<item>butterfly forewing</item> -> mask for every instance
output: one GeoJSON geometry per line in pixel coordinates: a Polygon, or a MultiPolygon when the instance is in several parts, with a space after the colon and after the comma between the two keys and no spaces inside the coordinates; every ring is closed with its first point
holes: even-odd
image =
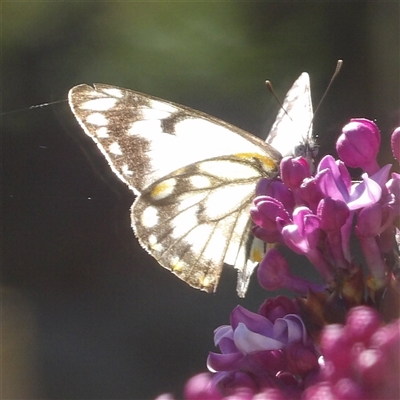
{"type": "Polygon", "coordinates": [[[141,244],[165,267],[192,286],[210,292],[216,289],[224,260],[238,269],[238,294],[243,297],[246,291],[251,273],[256,264],[251,256],[253,241],[249,211],[257,182],[261,177],[274,175],[281,156],[278,152],[258,138],[222,121],[192,109],[136,92],[107,85],[98,84],[93,87],[86,85],[80,85],[72,88],[69,94],[69,102],[73,112],[87,134],[92,137],[107,159],[115,173],[139,195],[132,208],[132,225],[141,244]]]}
{"type": "Polygon", "coordinates": [[[288,92],[283,103],[282,107],[279,112],[268,136],[266,142],[279,151],[283,157],[291,155],[307,155],[302,152],[312,152],[316,145],[312,136],[312,127],[313,111],[310,86],[310,81],[308,73],[303,72],[300,76],[294,83],[292,87],[288,92]],[[298,150],[304,147],[311,150],[298,150]]]}
{"type": "Polygon", "coordinates": [[[234,126],[195,110],[133,91],[102,84],[97,84],[92,87],[88,85],[79,85],[71,89],[69,96],[69,102],[74,114],[87,134],[93,138],[109,162],[115,173],[134,190],[139,193],[153,182],[182,167],[205,159],[242,152],[268,153],[275,161],[280,159],[280,154],[267,145],[260,139],[234,126]]]}

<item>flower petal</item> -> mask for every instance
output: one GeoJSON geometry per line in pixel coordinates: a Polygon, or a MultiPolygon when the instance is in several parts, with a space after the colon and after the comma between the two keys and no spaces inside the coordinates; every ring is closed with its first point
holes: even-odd
{"type": "Polygon", "coordinates": [[[239,324],[241,323],[247,326],[251,331],[267,336],[271,336],[273,330],[273,326],[272,322],[267,319],[259,314],[254,313],[238,305],[231,313],[231,325],[235,331],[239,324]]]}
{"type": "Polygon", "coordinates": [[[376,182],[373,179],[369,178],[367,174],[362,175],[363,182],[353,185],[351,189],[348,203],[347,203],[350,210],[355,210],[374,204],[380,200],[382,193],[382,189],[380,185],[376,182]]]}
{"type": "Polygon", "coordinates": [[[325,196],[329,196],[335,199],[338,199],[346,201],[348,197],[348,193],[351,186],[351,177],[343,162],[337,161],[331,156],[327,154],[321,161],[318,167],[318,173],[316,174],[315,179],[321,191],[325,196]]]}
{"type": "Polygon", "coordinates": [[[210,351],[207,360],[207,368],[212,372],[223,371],[227,371],[234,370],[240,367],[240,364],[244,356],[242,353],[238,353],[222,354],[211,352],[210,351]]]}
{"type": "Polygon", "coordinates": [[[240,323],[235,330],[234,335],[234,340],[237,347],[242,353],[247,354],[258,351],[271,350],[275,350],[283,348],[284,344],[281,342],[272,338],[273,337],[267,337],[251,331],[247,328],[245,324],[240,323]]]}
{"type": "Polygon", "coordinates": [[[302,340],[305,341],[306,337],[306,330],[304,324],[302,320],[298,315],[294,314],[290,314],[282,318],[277,319],[274,325],[274,337],[286,344],[289,343],[298,342],[302,340]]]}
{"type": "Polygon", "coordinates": [[[214,330],[214,342],[215,346],[218,346],[222,338],[227,338],[233,339],[233,330],[231,326],[229,325],[223,325],[214,330]]]}

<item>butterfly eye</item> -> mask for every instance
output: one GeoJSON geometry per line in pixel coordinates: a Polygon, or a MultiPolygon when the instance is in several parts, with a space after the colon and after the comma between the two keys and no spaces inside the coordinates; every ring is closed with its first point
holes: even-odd
{"type": "Polygon", "coordinates": [[[315,144],[310,148],[310,152],[311,154],[313,159],[315,159],[317,156],[319,152],[319,146],[315,144]]]}
{"type": "Polygon", "coordinates": [[[300,144],[295,147],[294,154],[296,157],[305,156],[307,152],[307,146],[304,144],[300,144]]]}

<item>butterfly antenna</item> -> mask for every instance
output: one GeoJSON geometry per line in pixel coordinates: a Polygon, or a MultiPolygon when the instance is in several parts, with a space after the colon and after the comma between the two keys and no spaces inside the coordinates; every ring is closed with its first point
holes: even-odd
{"type": "Polygon", "coordinates": [[[1,116],[15,113],[25,111],[32,110],[38,108],[42,108],[55,104],[65,102],[68,100],[64,99],[63,100],[53,101],[54,102],[44,103],[40,104],[31,106],[26,108],[18,109],[4,112],[0,114],[1,116]]]}
{"type": "Polygon", "coordinates": [[[267,80],[266,79],[265,84],[266,84],[268,89],[271,93],[279,105],[280,107],[289,118],[291,120],[292,120],[290,116],[286,110],[284,108],[282,103],[277,96],[272,85],[271,81],[267,80]]]}
{"type": "Polygon", "coordinates": [[[314,112],[314,114],[313,119],[314,119],[316,114],[319,109],[329,90],[332,84],[339,73],[341,69],[343,64],[343,60],[338,60],[337,63],[335,70],[325,91],[319,102],[319,103],[314,112]]]}

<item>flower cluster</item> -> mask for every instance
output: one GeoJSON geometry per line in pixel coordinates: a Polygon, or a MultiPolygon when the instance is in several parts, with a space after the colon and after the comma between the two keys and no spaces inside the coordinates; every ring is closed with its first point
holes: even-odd
{"type": "MultiPolygon", "coordinates": [[[[283,245],[308,258],[320,276],[321,282],[315,283],[293,275],[285,259],[275,247],[269,250],[260,264],[257,273],[259,282],[266,290],[289,289],[298,296],[293,300],[281,296],[266,301],[255,314],[239,306],[232,311],[230,325],[216,328],[214,340],[221,353],[210,353],[206,364],[211,373],[197,375],[187,382],[184,395],[187,400],[234,400],[335,399],[339,400],[368,399],[394,399],[400,397],[400,289],[399,282],[400,174],[390,173],[391,164],[380,167],[376,159],[381,141],[380,133],[375,123],[366,119],[352,119],[344,128],[337,144],[338,161],[329,155],[322,158],[313,175],[306,157],[285,157],[280,164],[280,179],[265,179],[259,183],[251,214],[255,226],[253,230],[254,235],[265,242],[283,245]],[[352,182],[348,168],[360,168],[364,171],[359,182],[352,182]],[[360,263],[354,261],[353,241],[357,244],[366,262],[360,263]]],[[[394,157],[400,161],[400,127],[392,133],[391,144],[394,157]]],[[[173,398],[164,394],[160,399],[173,398]]]]}

